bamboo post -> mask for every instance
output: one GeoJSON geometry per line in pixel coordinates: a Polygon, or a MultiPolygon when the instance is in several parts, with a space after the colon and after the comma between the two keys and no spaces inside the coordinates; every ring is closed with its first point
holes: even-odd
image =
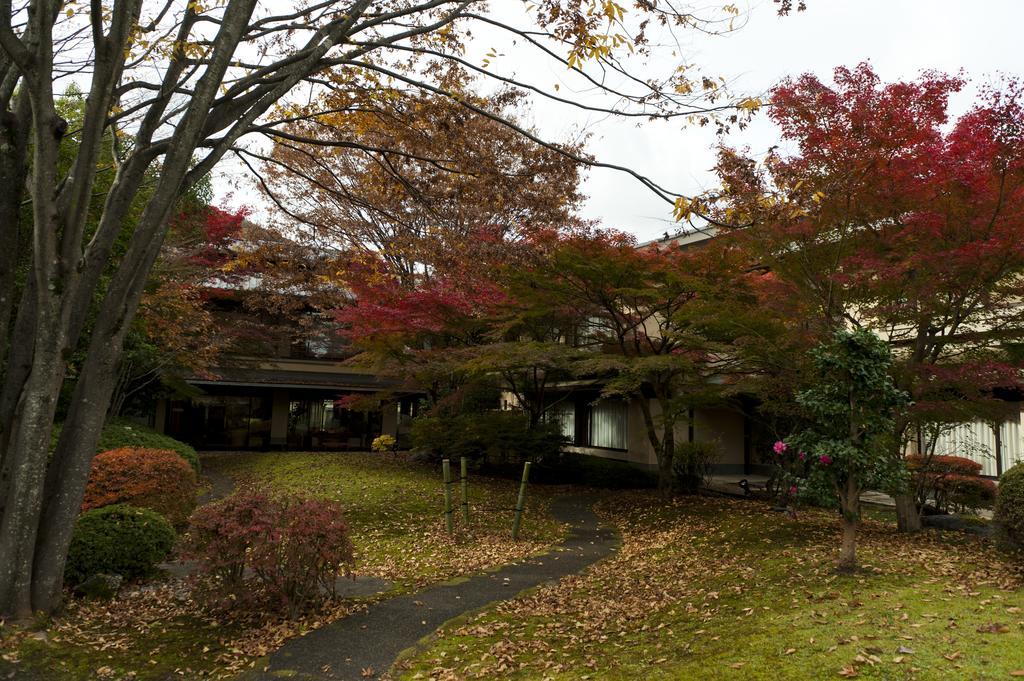
{"type": "Polygon", "coordinates": [[[517,540],[521,523],[522,515],[524,509],[528,478],[531,462],[525,462],[522,477],[521,484],[516,505],[512,533],[512,539],[517,540]]]}
{"type": "Polygon", "coordinates": [[[468,483],[468,469],[466,457],[461,457],[460,462],[461,492],[461,502],[463,519],[465,524],[468,525],[469,521],[468,483]]]}
{"type": "Polygon", "coordinates": [[[442,461],[444,484],[445,512],[445,519],[446,529],[448,534],[453,534],[453,527],[451,489],[451,478],[450,463],[447,458],[442,461]]]}

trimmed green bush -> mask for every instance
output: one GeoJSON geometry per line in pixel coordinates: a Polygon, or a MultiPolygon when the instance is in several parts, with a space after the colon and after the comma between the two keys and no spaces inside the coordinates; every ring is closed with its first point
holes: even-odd
{"type": "Polygon", "coordinates": [[[414,420],[411,434],[413,446],[427,452],[430,458],[436,460],[447,458],[454,460],[464,456],[477,462],[483,467],[499,467],[517,465],[526,460],[539,461],[557,455],[564,443],[558,424],[542,423],[531,429],[526,415],[513,411],[492,411],[452,416],[423,416],[414,420]]]}
{"type": "MultiPolygon", "coordinates": [[[[108,424],[102,432],[97,447],[97,453],[118,449],[129,448],[168,450],[174,451],[187,461],[197,474],[201,472],[199,459],[195,449],[189,445],[152,429],[134,422],[122,419],[115,419],[108,424]]],[[[56,425],[52,437],[52,442],[55,447],[61,431],[61,425],[56,425]]]]}
{"type": "Polygon", "coordinates": [[[74,530],[65,569],[65,581],[76,586],[95,574],[114,574],[129,579],[145,578],[154,575],[156,564],[168,559],[177,535],[170,523],[155,511],[120,504],[89,510],[78,517],[74,530]]]}
{"type": "Polygon", "coordinates": [[[994,519],[1002,528],[1008,538],[1017,545],[1024,547],[1024,463],[1019,463],[1003,473],[999,480],[998,492],[995,506],[994,519]]]}

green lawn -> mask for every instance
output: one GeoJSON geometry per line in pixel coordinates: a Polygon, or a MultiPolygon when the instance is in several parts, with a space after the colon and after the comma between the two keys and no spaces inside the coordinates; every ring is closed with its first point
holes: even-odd
{"type": "MultiPolygon", "coordinates": [[[[357,572],[386,578],[407,587],[498,566],[544,548],[562,536],[562,527],[548,518],[545,508],[555,489],[536,485],[530,488],[529,512],[525,515],[519,543],[509,542],[517,485],[515,481],[469,475],[470,525],[463,528],[459,500],[459,485],[452,485],[456,535],[450,538],[444,531],[444,493],[440,466],[417,465],[389,455],[316,453],[268,453],[208,460],[208,465],[237,479],[267,482],[276,488],[341,501],[345,506],[357,551],[357,572]]],[[[458,479],[457,464],[451,474],[458,479]]]]}
{"type": "MultiPolygon", "coordinates": [[[[258,481],[280,490],[336,500],[344,505],[357,551],[356,574],[383,577],[395,585],[385,597],[429,583],[492,568],[544,549],[563,535],[563,527],[547,518],[546,506],[555,489],[533,486],[519,542],[509,540],[517,482],[470,475],[471,523],[463,528],[460,513],[455,514],[456,536],[445,534],[440,466],[414,464],[396,456],[346,453],[276,453],[225,456],[204,460],[204,469],[221,472],[239,481],[258,481]]],[[[170,678],[227,677],[276,647],[286,639],[344,615],[362,604],[358,599],[332,603],[325,611],[291,623],[270,617],[211,612],[195,591],[179,581],[170,580],[143,588],[127,587],[112,603],[71,601],[67,613],[44,626],[47,642],[31,639],[26,630],[0,626],[0,679],[15,670],[19,679],[66,681],[101,679],[161,680],[170,678]]],[[[458,486],[453,486],[454,499],[458,502],[458,486]]]]}
{"type": "MultiPolygon", "coordinates": [[[[837,577],[833,569],[838,531],[834,514],[806,510],[796,520],[768,510],[762,502],[695,497],[666,504],[645,492],[607,492],[597,511],[623,535],[623,545],[616,555],[585,572],[496,605],[450,625],[402,664],[401,678],[624,679],[792,679],[853,677],[879,679],[1005,679],[1024,668],[1024,560],[967,534],[927,532],[913,537],[897,535],[887,515],[873,511],[861,534],[861,572],[851,577],[837,577]]],[[[359,558],[357,571],[393,581],[392,594],[518,559],[559,539],[563,530],[544,513],[557,488],[532,487],[523,542],[508,540],[516,482],[472,477],[472,522],[453,537],[445,535],[439,467],[416,465],[394,457],[359,454],[246,454],[209,460],[206,469],[306,494],[336,499],[345,504],[359,558]]],[[[46,626],[47,643],[27,639],[25,630],[1,629],[0,679],[13,669],[29,680],[224,678],[293,636],[363,606],[359,601],[341,601],[299,622],[211,613],[181,582],[169,582],[145,590],[127,590],[113,603],[72,603],[68,613],[46,626]]]]}
{"type": "Polygon", "coordinates": [[[667,506],[649,494],[623,493],[607,499],[598,510],[623,533],[624,544],[618,555],[585,573],[496,606],[448,628],[422,652],[403,665],[402,678],[621,679],[795,679],[851,677],[881,679],[1003,679],[1024,674],[1024,561],[1020,555],[1001,554],[988,543],[962,534],[929,532],[913,537],[899,536],[891,525],[869,520],[863,530],[860,556],[864,570],[851,577],[837,576],[833,569],[838,531],[834,514],[810,510],[794,520],[767,510],[761,502],[687,497],[667,506]]]}

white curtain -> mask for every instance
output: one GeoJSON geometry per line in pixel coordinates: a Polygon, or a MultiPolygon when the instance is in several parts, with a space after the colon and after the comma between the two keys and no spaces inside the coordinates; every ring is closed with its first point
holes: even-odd
{"type": "Polygon", "coordinates": [[[605,401],[595,404],[591,409],[590,436],[590,446],[625,450],[627,442],[627,432],[628,412],[626,403],[619,401],[605,401]]]}
{"type": "Polygon", "coordinates": [[[545,415],[545,420],[559,424],[562,435],[570,442],[575,442],[575,404],[572,402],[562,402],[546,410],[545,415]]]}

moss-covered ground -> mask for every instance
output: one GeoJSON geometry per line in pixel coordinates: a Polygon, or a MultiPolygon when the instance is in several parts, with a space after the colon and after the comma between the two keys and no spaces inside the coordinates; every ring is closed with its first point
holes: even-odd
{"type": "Polygon", "coordinates": [[[620,493],[600,503],[600,513],[619,528],[625,542],[618,555],[579,575],[495,606],[442,630],[433,642],[402,665],[401,678],[616,679],[809,679],[832,678],[898,679],[1001,679],[1024,675],[1024,559],[1002,552],[989,542],[960,533],[927,532],[914,536],[897,535],[893,523],[868,519],[860,535],[861,571],[844,577],[834,571],[838,532],[835,514],[812,509],[790,519],[759,502],[703,497],[686,498],[667,504],[646,493],[620,493]]]}

